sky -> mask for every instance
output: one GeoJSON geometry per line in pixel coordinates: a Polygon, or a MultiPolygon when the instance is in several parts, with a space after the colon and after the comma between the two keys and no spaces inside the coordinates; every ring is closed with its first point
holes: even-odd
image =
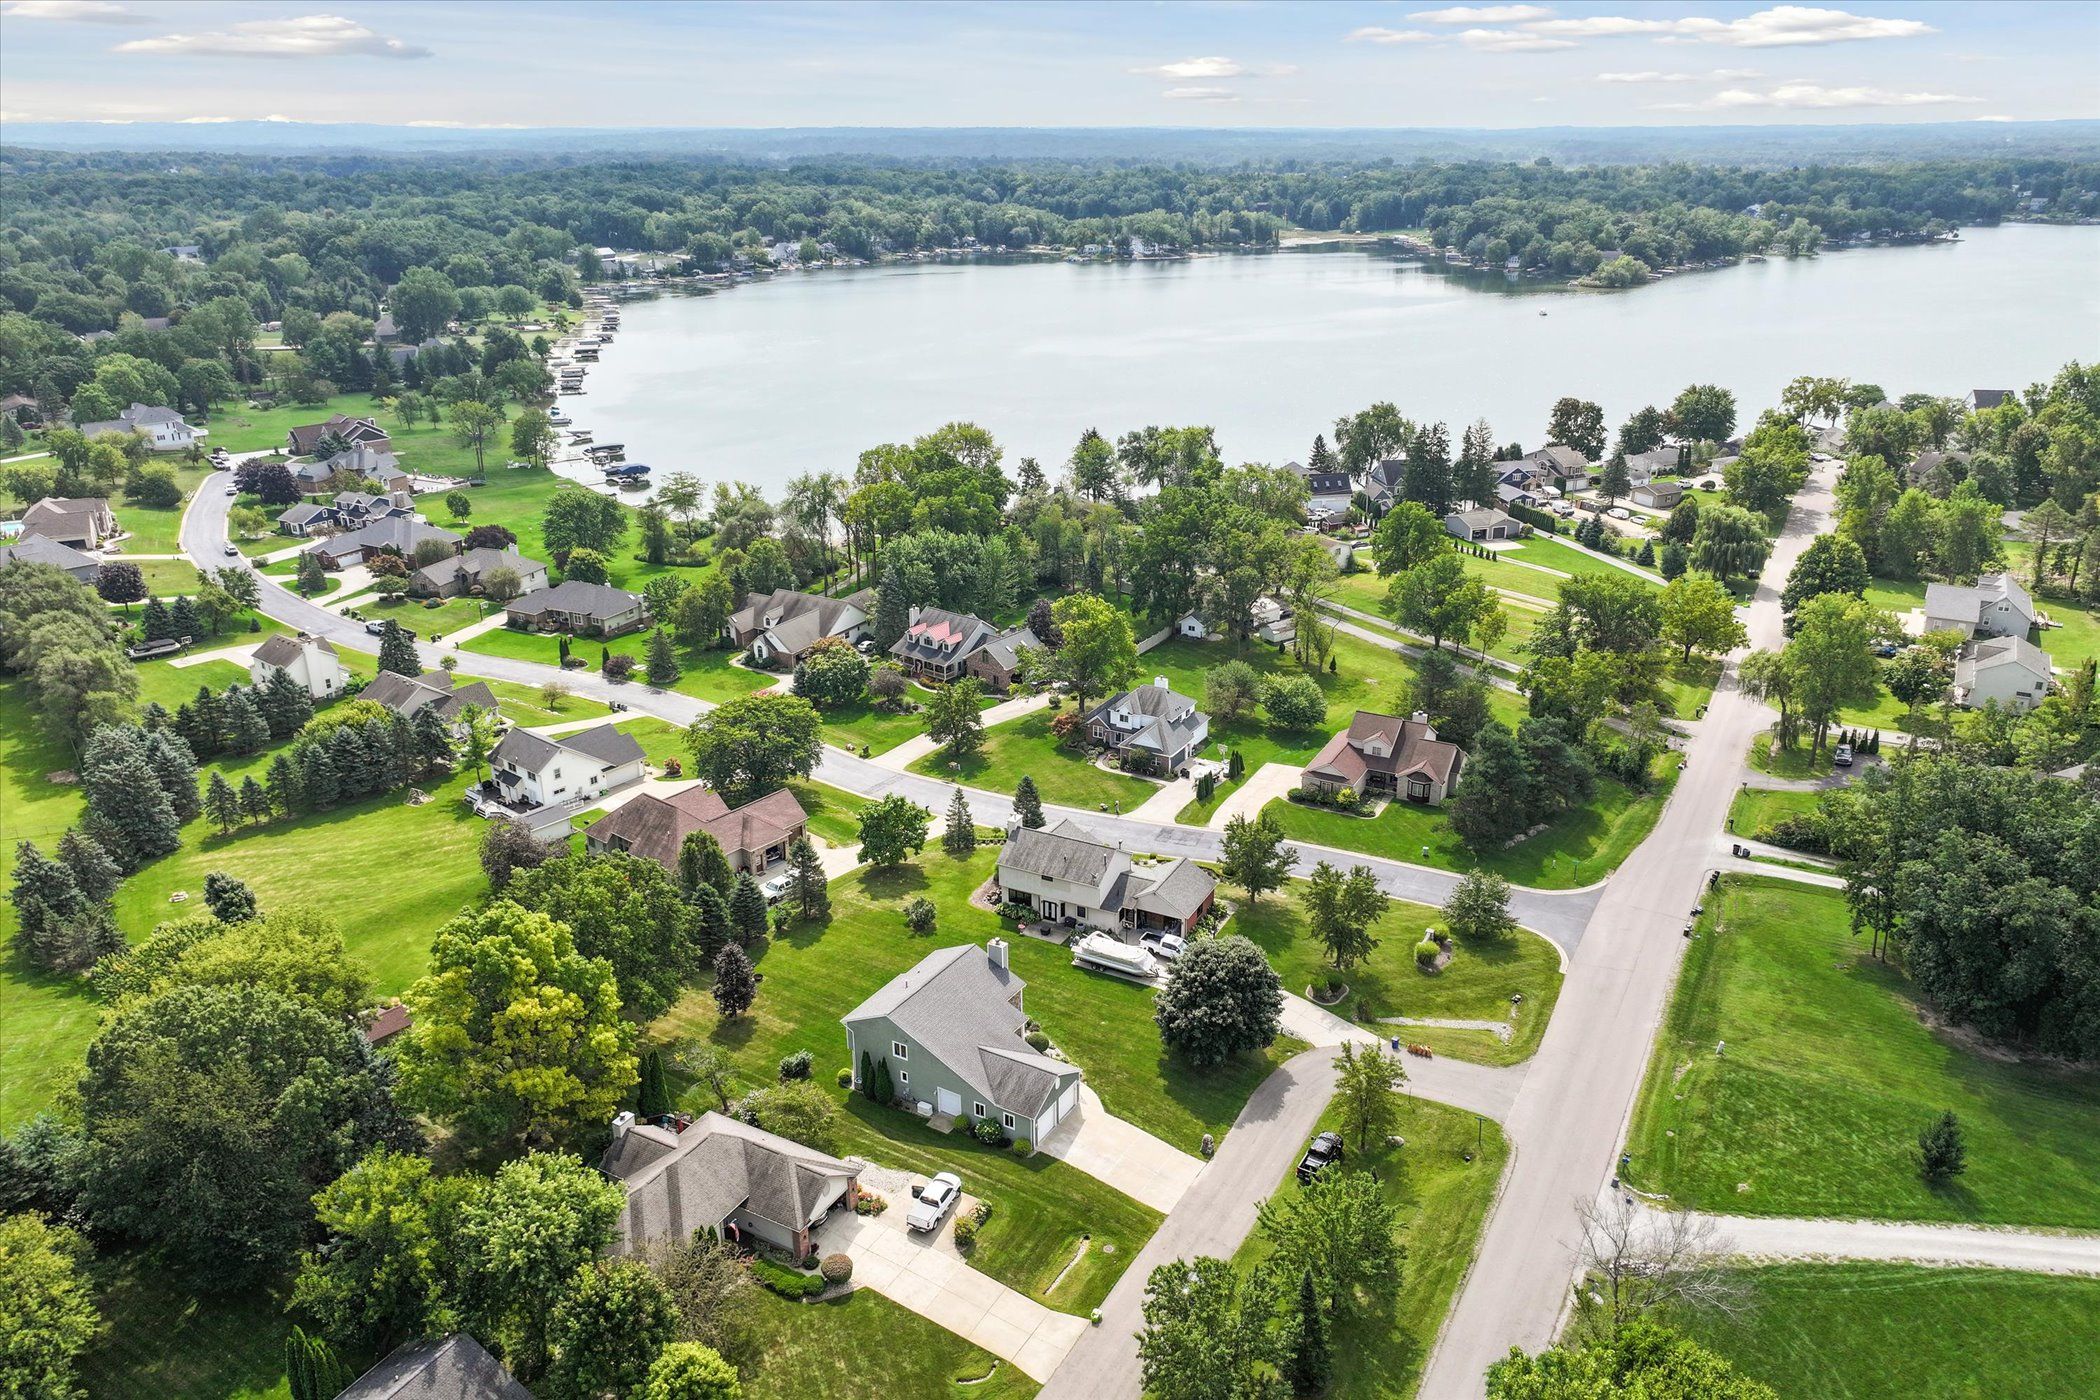
{"type": "Polygon", "coordinates": [[[418,3],[222,3],[218,0],[0,0],[0,121],[170,121],[277,120],[473,127],[724,127],[853,126],[1492,127],[2026,120],[2100,116],[2100,2],[2045,3],[1589,4],[1260,3],[1256,0],[1094,3],[723,3],[422,0],[418,3]]]}

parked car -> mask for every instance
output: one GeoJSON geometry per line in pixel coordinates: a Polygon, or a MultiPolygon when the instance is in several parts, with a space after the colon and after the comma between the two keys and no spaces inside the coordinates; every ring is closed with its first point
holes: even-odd
{"type": "Polygon", "coordinates": [[[936,1175],[927,1186],[913,1188],[914,1202],[908,1213],[906,1224],[911,1231],[926,1232],[935,1230],[960,1199],[962,1184],[958,1176],[948,1171],[936,1175]]]}
{"type": "Polygon", "coordinates": [[[236,545],[230,542],[223,546],[223,554],[230,557],[238,555],[239,551],[236,545]]]}
{"type": "Polygon", "coordinates": [[[1605,513],[1614,520],[1628,520],[1632,519],[1632,513],[1628,508],[1621,506],[1614,506],[1605,513]]]}
{"type": "Polygon", "coordinates": [[[370,620],[365,623],[365,631],[371,635],[384,635],[387,623],[383,620],[370,620]]]}
{"type": "Polygon", "coordinates": [[[1179,958],[1185,950],[1186,941],[1183,935],[1169,931],[1156,931],[1145,936],[1142,940],[1144,950],[1157,957],[1170,961],[1179,958]]]}
{"type": "Polygon", "coordinates": [[[1341,1160],[1343,1155],[1343,1142],[1338,1134],[1330,1131],[1321,1133],[1312,1141],[1297,1168],[1297,1178],[1301,1184],[1308,1183],[1327,1167],[1341,1160]]]}
{"type": "Polygon", "coordinates": [[[772,877],[761,883],[760,889],[768,905],[777,903],[786,897],[792,886],[792,877],[784,873],[772,877]]]}
{"type": "Polygon", "coordinates": [[[1576,511],[1575,506],[1565,501],[1557,501],[1551,507],[1552,513],[1563,518],[1572,516],[1576,511]]]}
{"type": "Polygon", "coordinates": [[[1892,658],[1899,654],[1900,649],[1899,645],[1893,642],[1884,642],[1875,648],[1875,655],[1882,658],[1892,658]]]}
{"type": "Polygon", "coordinates": [[[1839,743],[1833,753],[1833,764],[1840,767],[1849,767],[1854,765],[1854,752],[1851,744],[1839,743]]]}

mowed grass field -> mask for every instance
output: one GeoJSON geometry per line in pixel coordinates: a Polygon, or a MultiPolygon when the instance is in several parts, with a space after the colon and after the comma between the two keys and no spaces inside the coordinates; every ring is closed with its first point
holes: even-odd
{"type": "MultiPolygon", "coordinates": [[[[1416,1394],[1428,1354],[1468,1266],[1510,1152],[1500,1127],[1459,1109],[1409,1097],[1401,1111],[1397,1131],[1406,1145],[1350,1153],[1349,1166],[1372,1172],[1398,1213],[1398,1235],[1407,1252],[1398,1280],[1358,1312],[1339,1317],[1329,1325],[1334,1374],[1324,1395],[1334,1400],[1401,1400],[1416,1394]]],[[[1237,1267],[1249,1271],[1271,1252],[1266,1240],[1251,1235],[1233,1258],[1237,1267]]],[[[1293,1174],[1286,1174],[1273,1195],[1284,1199],[1300,1190],[1293,1174]]],[[[1340,1116],[1331,1107],[1317,1127],[1340,1131],[1340,1116]]]]}
{"type": "Polygon", "coordinates": [[[1735,1214],[1840,1217],[2100,1229],[2100,1072],[2020,1062],[2001,1050],[1933,1029],[1929,1012],[1896,966],[1875,960],[1852,934],[1842,893],[1773,880],[1729,877],[1700,922],[1641,1094],[1632,1132],[1629,1180],[1682,1206],[1735,1214]],[[1969,1169],[1947,1187],[1926,1186],[1913,1163],[1918,1131],[1949,1109],[1960,1117],[1969,1169]]]}
{"type": "Polygon", "coordinates": [[[1937,1268],[1900,1264],[1786,1264],[1735,1271],[1751,1305],[1740,1318],[1687,1309],[1672,1314],[1671,1322],[1789,1400],[1979,1400],[2081,1400],[2094,1394],[2094,1343],[2100,1336],[2100,1280],[1988,1269],[1937,1268]]]}

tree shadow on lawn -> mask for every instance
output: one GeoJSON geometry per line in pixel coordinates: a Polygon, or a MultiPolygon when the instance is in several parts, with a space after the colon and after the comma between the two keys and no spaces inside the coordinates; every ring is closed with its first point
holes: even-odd
{"type": "Polygon", "coordinates": [[[894,866],[886,867],[871,867],[863,876],[862,887],[871,898],[900,900],[924,891],[930,885],[924,871],[915,861],[894,866]]]}

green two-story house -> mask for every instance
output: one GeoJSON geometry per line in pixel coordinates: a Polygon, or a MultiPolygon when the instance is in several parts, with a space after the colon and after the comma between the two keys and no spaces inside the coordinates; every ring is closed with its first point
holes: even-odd
{"type": "Polygon", "coordinates": [[[1082,1073],[1075,1065],[1034,1051],[1025,1040],[1028,1020],[1023,1007],[1025,982],[1011,971],[1006,941],[995,938],[985,947],[962,945],[936,950],[874,994],[843,1019],[856,1083],[879,1062],[886,1062],[896,1100],[930,1116],[946,1115],[970,1127],[990,1119],[1006,1137],[1039,1145],[1061,1120],[1077,1110],[1082,1073]]]}

